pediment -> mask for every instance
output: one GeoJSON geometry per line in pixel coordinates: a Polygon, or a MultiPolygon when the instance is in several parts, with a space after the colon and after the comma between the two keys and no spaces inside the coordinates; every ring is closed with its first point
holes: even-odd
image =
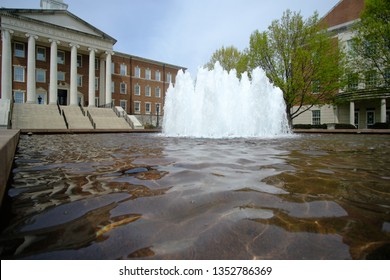
{"type": "Polygon", "coordinates": [[[65,10],[9,10],[13,15],[27,20],[31,20],[37,23],[41,23],[47,25],[53,25],[53,26],[84,33],[102,38],[109,38],[115,40],[108,35],[71,13],[65,10]]]}

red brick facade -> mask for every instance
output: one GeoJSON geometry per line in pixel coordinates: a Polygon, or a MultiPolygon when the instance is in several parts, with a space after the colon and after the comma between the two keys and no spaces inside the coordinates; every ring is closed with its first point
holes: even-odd
{"type": "MultiPolygon", "coordinates": [[[[124,107],[128,114],[148,114],[157,115],[157,109],[162,116],[165,94],[170,82],[174,83],[177,72],[181,67],[126,54],[114,52],[112,56],[112,95],[113,105],[124,107]],[[139,76],[134,72],[139,71],[139,76]]],[[[11,46],[12,50],[12,91],[19,91],[24,93],[24,101],[26,100],[27,82],[27,50],[28,46],[26,38],[18,37],[13,37],[11,46]],[[21,66],[24,70],[24,82],[15,81],[14,75],[14,70],[15,66],[21,66]],[[24,45],[24,57],[15,56],[15,44],[24,45]]],[[[36,78],[36,84],[37,94],[43,93],[46,97],[45,103],[48,103],[49,82],[50,68],[50,47],[49,43],[36,41],[36,56],[39,48],[45,53],[44,57],[39,59],[36,57],[36,71],[43,71],[45,74],[42,83],[36,78]]],[[[80,81],[77,91],[83,95],[82,101],[84,106],[88,106],[89,72],[89,56],[88,52],[82,50],[78,50],[78,62],[77,73],[80,81]]],[[[59,45],[57,51],[64,54],[64,63],[58,63],[58,73],[64,73],[64,80],[58,80],[58,90],[64,89],[68,91],[70,82],[70,67],[71,53],[69,47],[59,45]]],[[[101,85],[102,87],[99,53],[97,53],[95,63],[95,79],[96,77],[95,96],[98,101],[101,85]]],[[[98,105],[104,105],[101,100],[98,105]]]]}
{"type": "Polygon", "coordinates": [[[352,21],[360,18],[361,13],[363,10],[365,5],[364,0],[342,0],[334,6],[321,20],[326,26],[328,28],[332,27],[352,21]]]}

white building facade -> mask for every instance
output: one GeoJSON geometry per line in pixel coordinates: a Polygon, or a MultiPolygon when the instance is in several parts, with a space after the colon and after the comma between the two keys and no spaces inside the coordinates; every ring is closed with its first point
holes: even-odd
{"type": "MultiPolygon", "coordinates": [[[[377,123],[390,123],[390,92],[383,89],[383,85],[384,81],[380,79],[380,75],[374,71],[361,72],[361,70],[348,77],[348,85],[344,88],[339,90],[336,99],[338,105],[329,104],[325,104],[321,106],[314,106],[294,119],[293,125],[304,124],[314,125],[333,124],[350,124],[360,129],[370,128],[377,123]]],[[[334,33],[339,42],[340,47],[349,52],[352,46],[351,41],[354,35],[352,27],[359,19],[360,15],[364,8],[364,0],[342,0],[321,19],[328,27],[328,31],[334,33]]],[[[390,69],[385,69],[386,70],[390,78],[390,69]]]]}

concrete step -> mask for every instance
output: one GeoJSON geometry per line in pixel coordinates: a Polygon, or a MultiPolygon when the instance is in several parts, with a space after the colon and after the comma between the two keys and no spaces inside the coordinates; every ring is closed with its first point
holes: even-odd
{"type": "Polygon", "coordinates": [[[28,103],[19,104],[15,103],[13,112],[12,121],[12,128],[21,129],[67,129],[63,118],[59,113],[58,109],[56,105],[49,105],[27,104],[28,103]]]}
{"type": "MultiPolygon", "coordinates": [[[[83,114],[79,106],[61,106],[61,108],[64,112],[69,126],[69,129],[92,129],[93,127],[88,117],[83,115],[83,114]]],[[[85,110],[83,111],[86,111],[86,107],[85,110]]]]}
{"type": "Polygon", "coordinates": [[[88,110],[92,117],[96,125],[96,129],[127,129],[131,128],[130,126],[123,117],[118,117],[112,109],[108,108],[88,108],[88,110]]]}

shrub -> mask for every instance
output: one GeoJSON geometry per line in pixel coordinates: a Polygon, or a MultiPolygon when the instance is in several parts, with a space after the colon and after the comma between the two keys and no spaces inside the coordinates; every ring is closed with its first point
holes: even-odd
{"type": "Polygon", "coordinates": [[[390,123],[383,123],[377,122],[379,123],[376,123],[369,128],[376,129],[390,129],[390,123]]]}
{"type": "Polygon", "coordinates": [[[356,127],[354,125],[345,123],[338,123],[340,124],[335,124],[335,129],[356,129],[356,127]]]}

